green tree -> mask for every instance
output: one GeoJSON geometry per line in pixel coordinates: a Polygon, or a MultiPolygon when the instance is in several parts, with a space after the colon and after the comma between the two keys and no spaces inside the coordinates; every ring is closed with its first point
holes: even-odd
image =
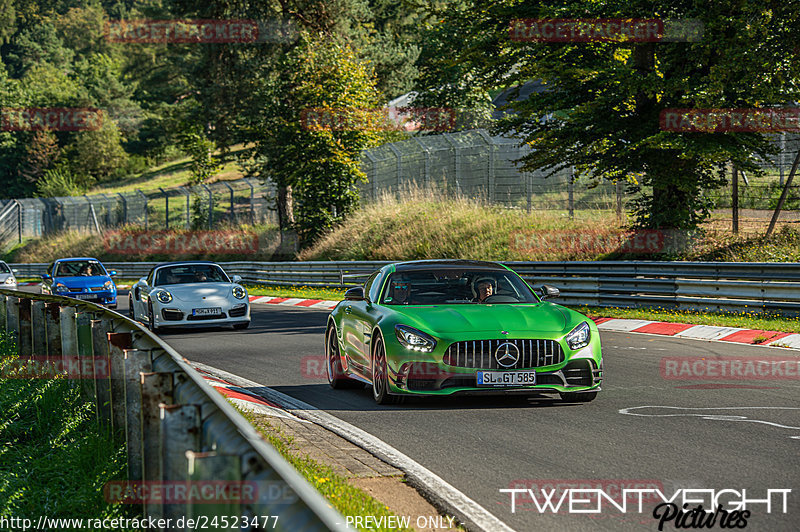
{"type": "Polygon", "coordinates": [[[318,129],[309,125],[307,111],[326,107],[333,110],[352,109],[369,110],[379,105],[379,94],[376,88],[374,75],[349,46],[332,42],[323,35],[303,35],[300,42],[279,64],[278,75],[260,94],[263,105],[251,124],[254,133],[257,172],[275,183],[288,197],[278,198],[285,227],[294,218],[302,244],[307,244],[341,220],[358,205],[357,183],[365,179],[359,161],[361,150],[379,141],[384,136],[380,131],[367,129],[326,128],[318,129]],[[295,204],[294,213],[290,208],[293,194],[295,204]]]}
{"type": "Polygon", "coordinates": [[[641,195],[633,210],[637,226],[692,229],[706,217],[711,205],[703,192],[723,185],[725,164],[732,163],[756,176],[762,172],[755,159],[772,151],[766,135],[754,133],[670,133],[659,130],[659,113],[665,108],[736,108],[784,105],[800,97],[800,63],[793,59],[799,41],[800,13],[793,4],[770,0],[725,0],[709,4],[687,0],[665,3],[641,0],[596,2],[588,0],[552,2],[472,0],[468,8],[443,21],[439,33],[462,36],[466,42],[454,49],[450,38],[442,40],[453,55],[441,68],[450,67],[460,82],[471,81],[478,86],[518,85],[530,80],[541,80],[551,88],[512,105],[515,113],[497,130],[515,135],[536,150],[524,159],[524,169],[543,168],[554,171],[574,165],[580,174],[626,181],[641,195]],[[637,18],[700,19],[705,27],[701,42],[636,43],[632,42],[554,43],[512,41],[509,37],[509,22],[526,18],[637,18]]]}
{"type": "Polygon", "coordinates": [[[104,120],[100,128],[92,131],[76,132],[65,149],[65,154],[69,161],[69,167],[73,174],[80,176],[86,180],[79,183],[81,185],[89,185],[118,176],[118,172],[125,166],[128,156],[122,147],[120,131],[114,122],[110,120],[104,120]]]}

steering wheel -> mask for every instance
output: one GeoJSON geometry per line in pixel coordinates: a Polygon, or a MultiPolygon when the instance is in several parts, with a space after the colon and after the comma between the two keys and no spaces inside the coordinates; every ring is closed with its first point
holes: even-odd
{"type": "Polygon", "coordinates": [[[483,303],[518,303],[519,299],[515,297],[509,295],[499,294],[494,294],[490,296],[483,300],[483,303]]]}

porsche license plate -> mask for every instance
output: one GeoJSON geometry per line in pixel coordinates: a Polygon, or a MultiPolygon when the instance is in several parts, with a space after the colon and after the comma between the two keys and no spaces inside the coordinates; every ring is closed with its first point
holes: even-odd
{"type": "Polygon", "coordinates": [[[520,386],[529,386],[535,384],[535,371],[477,371],[477,385],[489,387],[520,386]]]}
{"type": "Polygon", "coordinates": [[[196,308],[192,310],[192,316],[202,316],[217,315],[221,314],[221,307],[213,307],[211,308],[196,308]]]}

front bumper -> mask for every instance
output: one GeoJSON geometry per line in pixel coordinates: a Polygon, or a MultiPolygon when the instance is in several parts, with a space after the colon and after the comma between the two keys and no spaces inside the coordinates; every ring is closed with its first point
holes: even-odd
{"type": "Polygon", "coordinates": [[[111,307],[116,307],[117,303],[117,292],[108,290],[98,291],[90,291],[77,292],[54,292],[55,295],[64,296],[99,304],[111,307]]]}
{"type": "Polygon", "coordinates": [[[592,358],[580,358],[566,361],[560,368],[544,370],[537,368],[528,368],[536,373],[536,384],[531,386],[477,386],[477,369],[470,372],[456,371],[428,363],[417,363],[405,364],[396,372],[390,372],[390,380],[395,392],[403,394],[436,395],[450,395],[459,393],[480,394],[537,393],[576,392],[596,391],[601,389],[603,374],[602,360],[599,367],[592,358]]]}
{"type": "Polygon", "coordinates": [[[456,342],[443,342],[430,353],[411,352],[392,339],[386,340],[390,393],[405,395],[504,394],[586,392],[600,390],[603,377],[603,364],[599,337],[595,337],[589,345],[576,351],[570,351],[562,337],[545,340],[510,339],[494,340],[457,342],[472,345],[472,349],[467,355],[449,350],[456,342]],[[478,386],[477,371],[510,372],[535,371],[535,385],[478,386]],[[521,347],[519,361],[515,366],[507,368],[501,367],[494,361],[490,362],[499,343],[510,341],[521,347]]]}
{"type": "Polygon", "coordinates": [[[223,306],[218,304],[222,310],[222,314],[207,316],[192,316],[192,309],[183,308],[167,305],[157,310],[154,317],[155,325],[160,328],[171,327],[206,327],[220,325],[232,325],[242,323],[247,323],[251,321],[249,303],[236,303],[223,306]]]}

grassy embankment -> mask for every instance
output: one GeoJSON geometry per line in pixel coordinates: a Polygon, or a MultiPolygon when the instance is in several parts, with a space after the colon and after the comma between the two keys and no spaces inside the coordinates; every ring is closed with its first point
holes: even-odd
{"type": "Polygon", "coordinates": [[[103,497],[103,486],[107,481],[124,479],[126,459],[123,445],[116,444],[107,432],[99,429],[93,405],[81,396],[79,389],[63,378],[47,379],[20,378],[15,370],[19,365],[12,345],[3,335],[0,339],[0,516],[32,519],[34,524],[41,514],[53,518],[86,518],[97,519],[134,516],[128,513],[132,507],[107,504],[103,497]]]}

